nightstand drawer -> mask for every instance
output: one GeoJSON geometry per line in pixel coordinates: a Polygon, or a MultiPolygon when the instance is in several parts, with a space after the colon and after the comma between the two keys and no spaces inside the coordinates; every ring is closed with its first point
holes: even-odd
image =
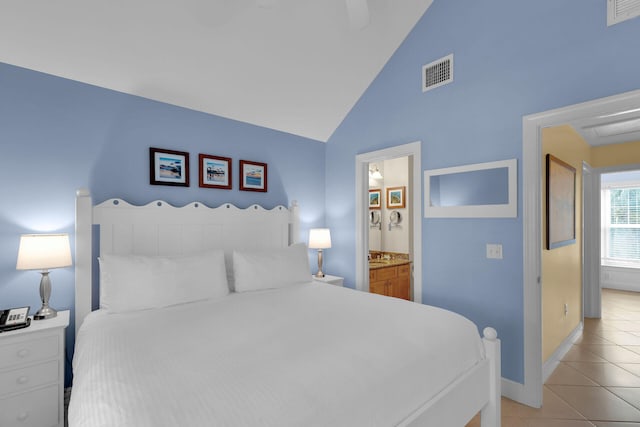
{"type": "Polygon", "coordinates": [[[60,419],[59,406],[58,385],[54,385],[35,391],[18,395],[7,399],[0,399],[0,426],[7,427],[43,427],[58,426],[60,419]]]}
{"type": "Polygon", "coordinates": [[[31,388],[48,384],[57,383],[59,378],[59,360],[53,360],[48,362],[37,365],[16,369],[12,371],[0,372],[0,397],[7,394],[15,393],[27,390],[31,388]]]}
{"type": "Polygon", "coordinates": [[[37,339],[22,341],[5,345],[0,345],[0,360],[3,368],[19,365],[26,364],[57,357],[59,353],[58,344],[58,335],[51,335],[37,339]]]}

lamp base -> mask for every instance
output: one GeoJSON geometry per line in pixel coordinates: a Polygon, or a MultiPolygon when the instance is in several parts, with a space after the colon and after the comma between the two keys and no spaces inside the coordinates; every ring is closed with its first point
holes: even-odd
{"type": "Polygon", "coordinates": [[[323,253],[322,249],[318,249],[318,270],[316,274],[315,273],[315,277],[320,278],[326,277],[324,276],[326,275],[322,272],[323,258],[323,253]]]}
{"type": "Polygon", "coordinates": [[[43,270],[40,275],[42,275],[39,290],[42,303],[42,306],[34,316],[34,320],[42,320],[52,318],[57,316],[57,311],[48,305],[49,299],[51,292],[51,285],[49,276],[49,272],[47,270],[43,270]]]}
{"type": "Polygon", "coordinates": [[[57,315],[57,311],[49,306],[45,306],[43,305],[34,316],[34,320],[42,320],[56,317],[57,315]]]}

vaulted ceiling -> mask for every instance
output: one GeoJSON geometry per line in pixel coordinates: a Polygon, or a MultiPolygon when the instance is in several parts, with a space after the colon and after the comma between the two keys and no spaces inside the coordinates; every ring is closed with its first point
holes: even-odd
{"type": "Polygon", "coordinates": [[[0,61],[70,79],[322,141],[328,139],[433,1],[431,0],[56,0],[3,0],[0,4],[0,61]]]}

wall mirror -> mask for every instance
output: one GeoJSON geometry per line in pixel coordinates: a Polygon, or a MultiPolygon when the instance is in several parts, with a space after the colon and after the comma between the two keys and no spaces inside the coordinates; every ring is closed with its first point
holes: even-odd
{"type": "Polygon", "coordinates": [[[381,225],[381,215],[379,210],[371,210],[369,214],[369,220],[370,228],[375,228],[380,229],[381,225]]]}
{"type": "Polygon", "coordinates": [[[517,158],[501,161],[475,164],[424,171],[425,211],[425,217],[439,218],[508,217],[517,217],[517,158]]]}

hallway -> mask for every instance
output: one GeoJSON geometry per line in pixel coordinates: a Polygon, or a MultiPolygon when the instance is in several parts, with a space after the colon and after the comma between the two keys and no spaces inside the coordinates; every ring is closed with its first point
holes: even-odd
{"type": "MultiPolygon", "coordinates": [[[[640,427],[640,293],[602,289],[602,319],[586,319],[582,337],[575,343],[545,384],[543,398],[543,407],[539,409],[531,408],[502,397],[502,427],[640,427]]],[[[466,427],[481,426],[478,415],[466,427]]]]}

